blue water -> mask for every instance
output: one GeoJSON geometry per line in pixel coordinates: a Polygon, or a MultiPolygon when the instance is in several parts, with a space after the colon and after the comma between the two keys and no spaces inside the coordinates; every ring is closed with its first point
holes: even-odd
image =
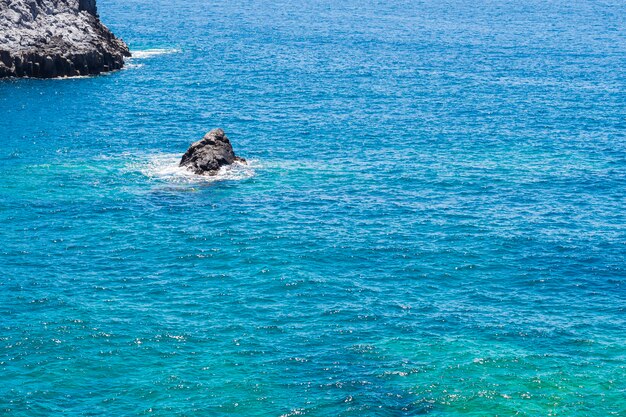
{"type": "Polygon", "coordinates": [[[90,415],[223,416],[626,416],[626,5],[619,1],[355,1],[242,1],[100,0],[100,18],[136,52],[127,69],[107,76],[61,80],[4,80],[0,86],[0,412],[6,416],[90,415]],[[248,166],[223,171],[215,180],[196,178],[175,167],[186,147],[213,127],[223,127],[248,166]]]}

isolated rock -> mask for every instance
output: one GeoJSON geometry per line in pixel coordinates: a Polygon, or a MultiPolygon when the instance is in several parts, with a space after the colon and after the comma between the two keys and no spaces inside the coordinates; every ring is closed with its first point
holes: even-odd
{"type": "Polygon", "coordinates": [[[28,77],[47,78],[97,74],[122,68],[124,64],[124,57],[131,56],[127,46],[122,40],[115,37],[100,21],[97,15],[96,0],[0,0],[0,77],[28,77]]]}
{"type": "Polygon", "coordinates": [[[235,155],[231,144],[224,131],[218,128],[210,131],[199,141],[192,144],[183,156],[180,163],[180,167],[188,167],[188,169],[199,175],[215,175],[222,166],[233,164],[235,162],[246,163],[245,159],[238,157],[235,155]]]}

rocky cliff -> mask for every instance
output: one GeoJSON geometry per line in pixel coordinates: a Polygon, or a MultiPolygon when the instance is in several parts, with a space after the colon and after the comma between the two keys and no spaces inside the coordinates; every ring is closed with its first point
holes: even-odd
{"type": "Polygon", "coordinates": [[[124,57],[130,56],[127,45],[121,40],[115,37],[108,28],[101,23],[98,17],[95,0],[0,0],[0,77],[32,77],[45,78],[97,74],[122,68],[124,64],[124,57]]]}

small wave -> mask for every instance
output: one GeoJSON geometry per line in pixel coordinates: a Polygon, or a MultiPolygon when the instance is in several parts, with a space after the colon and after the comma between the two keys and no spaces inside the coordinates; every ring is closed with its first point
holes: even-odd
{"type": "Polygon", "coordinates": [[[144,64],[128,63],[127,62],[123,68],[124,69],[133,69],[140,68],[144,66],[144,64]]]}
{"type": "Polygon", "coordinates": [[[162,154],[150,156],[147,160],[134,163],[131,167],[131,170],[140,172],[147,177],[152,179],[181,184],[190,183],[210,183],[218,181],[233,180],[243,180],[252,177],[255,173],[254,168],[257,164],[253,161],[248,161],[248,165],[236,162],[229,166],[222,167],[217,174],[212,176],[206,175],[197,175],[184,167],[179,167],[180,155],[176,154],[162,154]]]}
{"type": "Polygon", "coordinates": [[[52,81],[73,80],[80,79],[93,78],[97,76],[106,76],[110,74],[112,72],[103,72],[99,74],[80,75],[74,76],[66,76],[58,77],[43,79],[37,79],[39,80],[52,81]]]}
{"type": "Polygon", "coordinates": [[[177,49],[147,49],[145,50],[131,51],[131,59],[142,59],[151,58],[155,56],[177,53],[181,51],[177,49]]]}

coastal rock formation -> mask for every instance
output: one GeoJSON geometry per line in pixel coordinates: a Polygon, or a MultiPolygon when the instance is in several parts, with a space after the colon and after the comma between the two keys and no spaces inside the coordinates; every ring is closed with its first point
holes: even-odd
{"type": "Polygon", "coordinates": [[[210,131],[199,141],[192,144],[183,156],[180,163],[180,167],[186,167],[197,175],[215,175],[222,166],[233,164],[235,162],[246,163],[245,159],[238,157],[235,155],[231,144],[224,131],[218,128],[210,131]]]}
{"type": "Polygon", "coordinates": [[[47,78],[97,74],[122,68],[124,64],[124,57],[130,56],[129,49],[123,41],[117,38],[99,20],[96,7],[96,0],[0,0],[0,77],[28,77],[47,78]]]}

